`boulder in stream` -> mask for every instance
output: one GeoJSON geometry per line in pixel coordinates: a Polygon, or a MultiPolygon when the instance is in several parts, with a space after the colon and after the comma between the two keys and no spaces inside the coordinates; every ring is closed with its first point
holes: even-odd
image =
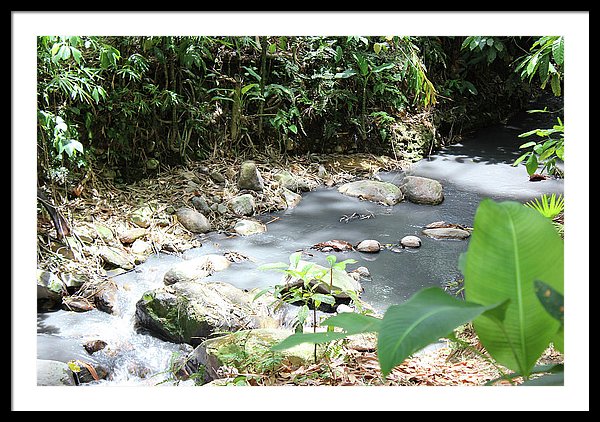
{"type": "Polygon", "coordinates": [[[72,386],[76,385],[72,372],[67,363],[59,361],[51,360],[37,359],[37,386],[72,386]]]}
{"type": "Polygon", "coordinates": [[[265,295],[255,299],[256,292],[246,292],[228,283],[215,281],[211,282],[182,282],[145,292],[136,305],[135,319],[138,327],[161,339],[177,343],[186,343],[196,346],[215,333],[232,332],[244,329],[265,328],[276,328],[281,326],[285,319],[285,313],[272,307],[273,299],[269,300],[265,295]]]}
{"type": "Polygon", "coordinates": [[[424,177],[410,176],[406,176],[402,181],[400,187],[406,199],[414,203],[421,204],[436,205],[442,203],[444,198],[443,188],[440,182],[436,180],[424,177]]]}
{"type": "Polygon", "coordinates": [[[297,206],[300,202],[302,200],[302,196],[289,190],[290,189],[283,188],[282,191],[282,196],[285,202],[287,208],[293,208],[297,206]]]}
{"type": "Polygon", "coordinates": [[[234,227],[234,231],[238,234],[244,236],[248,236],[256,234],[268,231],[266,225],[258,221],[251,219],[241,219],[236,223],[234,227]]]}
{"type": "Polygon", "coordinates": [[[391,183],[373,180],[359,180],[341,185],[338,189],[339,192],[349,196],[356,197],[362,199],[387,205],[395,205],[403,200],[403,194],[399,187],[391,183]]]}
{"type": "Polygon", "coordinates": [[[367,253],[376,253],[380,251],[382,247],[379,241],[371,239],[367,239],[362,241],[355,247],[356,251],[367,253]]]}
{"type": "Polygon", "coordinates": [[[412,235],[408,235],[403,237],[400,241],[400,243],[403,247],[416,248],[420,247],[422,242],[420,238],[416,236],[412,235]]]}
{"type": "Polygon", "coordinates": [[[302,192],[306,192],[310,190],[310,186],[308,182],[304,179],[293,175],[287,171],[282,171],[276,174],[272,177],[278,181],[279,185],[286,189],[297,193],[302,192]]]}
{"type": "Polygon", "coordinates": [[[459,228],[449,227],[443,227],[441,228],[431,228],[425,229],[421,232],[431,238],[438,239],[465,239],[470,236],[470,232],[459,228]]]}
{"type": "Polygon", "coordinates": [[[186,282],[198,280],[209,276],[215,272],[227,269],[231,263],[225,256],[214,254],[209,254],[192,259],[183,261],[176,264],[167,271],[164,276],[163,281],[165,285],[171,285],[180,282],[186,282]]]}

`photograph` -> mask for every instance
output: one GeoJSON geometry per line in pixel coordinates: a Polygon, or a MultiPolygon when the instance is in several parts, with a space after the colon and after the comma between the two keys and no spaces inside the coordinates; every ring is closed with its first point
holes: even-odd
{"type": "Polygon", "coordinates": [[[589,410],[589,161],[589,11],[569,12],[360,12],[194,11],[154,12],[12,11],[11,252],[11,372],[12,410],[324,411],[589,410]]]}

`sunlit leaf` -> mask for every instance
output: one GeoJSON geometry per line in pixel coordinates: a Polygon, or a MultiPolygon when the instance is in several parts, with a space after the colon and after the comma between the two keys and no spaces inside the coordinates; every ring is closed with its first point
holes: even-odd
{"type": "Polygon", "coordinates": [[[512,201],[498,202],[487,199],[481,202],[475,215],[473,231],[467,252],[467,259],[465,267],[465,295],[467,301],[484,304],[492,304],[502,300],[510,299],[504,322],[500,324],[486,316],[477,317],[473,323],[481,342],[491,356],[501,364],[515,371],[528,374],[555,335],[560,324],[549,315],[535,295],[534,280],[542,280],[559,292],[563,290],[564,255],[564,244],[551,222],[536,211],[512,201]],[[543,245],[543,253],[540,253],[539,245],[543,245]]]}
{"type": "Polygon", "coordinates": [[[525,165],[528,173],[530,175],[534,174],[537,169],[539,165],[536,154],[531,154],[525,165]]]}
{"type": "Polygon", "coordinates": [[[554,61],[559,65],[562,65],[564,61],[564,37],[560,36],[553,42],[552,47],[552,52],[554,61]]]}
{"type": "Polygon", "coordinates": [[[390,306],[387,310],[382,321],[378,337],[378,356],[382,372],[385,376],[397,365],[402,363],[409,356],[452,332],[455,328],[475,318],[485,312],[500,306],[502,302],[492,305],[485,306],[460,300],[447,294],[441,288],[433,287],[416,292],[410,299],[399,305],[390,306]]]}
{"type": "Polygon", "coordinates": [[[347,69],[342,72],[334,74],[334,78],[339,79],[344,78],[348,78],[357,74],[355,70],[351,69],[347,69]]]}

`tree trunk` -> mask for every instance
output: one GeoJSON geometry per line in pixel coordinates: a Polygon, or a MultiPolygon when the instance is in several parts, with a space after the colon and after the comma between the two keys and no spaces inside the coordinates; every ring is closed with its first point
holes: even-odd
{"type": "Polygon", "coordinates": [[[232,145],[235,145],[239,139],[240,133],[240,129],[242,108],[241,99],[242,101],[241,90],[241,81],[236,78],[236,81],[233,96],[232,114],[231,127],[231,139],[232,145]]]}
{"type": "MultiPolygon", "coordinates": [[[[261,59],[260,76],[261,78],[259,82],[260,95],[264,100],[264,91],[265,81],[267,77],[266,71],[267,49],[267,37],[261,35],[260,39],[261,49],[261,59]]],[[[259,110],[258,135],[260,141],[262,141],[263,127],[263,123],[264,105],[265,101],[261,101],[259,106],[259,110]]]]}

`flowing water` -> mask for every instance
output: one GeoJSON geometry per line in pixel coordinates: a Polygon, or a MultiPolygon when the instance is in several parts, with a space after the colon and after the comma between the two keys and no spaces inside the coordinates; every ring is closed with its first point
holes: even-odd
{"type": "MultiPolygon", "coordinates": [[[[490,127],[415,164],[407,173],[439,180],[443,184],[445,200],[439,206],[419,205],[405,201],[393,206],[384,206],[341,195],[336,188],[321,188],[304,194],[301,202],[296,208],[260,218],[269,222],[267,232],[247,237],[226,238],[215,234],[208,236],[201,247],[186,251],[182,257],[162,254],[152,256],[133,271],[114,278],[120,292],[116,312],[111,315],[95,310],[84,313],[58,311],[38,315],[38,358],[65,361],[79,359],[92,363],[103,364],[110,368],[111,379],[88,385],[154,385],[168,378],[167,368],[174,353],[185,354],[191,347],[162,341],[146,334],[136,333],[133,326],[135,305],[145,291],[163,286],[162,277],[172,265],[183,260],[210,253],[239,252],[252,260],[232,264],[229,269],[212,275],[211,279],[227,282],[244,289],[268,287],[280,282],[280,273],[258,270],[260,264],[275,262],[287,262],[291,253],[300,249],[313,254],[312,261],[325,266],[327,253],[309,249],[316,243],[334,239],[344,240],[354,244],[366,239],[374,239],[383,244],[397,244],[405,235],[417,235],[423,240],[419,249],[386,249],[376,254],[349,252],[334,253],[339,260],[353,258],[359,262],[348,266],[348,271],[363,265],[369,269],[372,278],[361,281],[364,291],[360,297],[378,311],[384,311],[388,306],[402,302],[424,287],[445,285],[460,278],[457,262],[460,254],[468,249],[468,240],[433,240],[421,234],[422,227],[429,223],[442,220],[471,227],[478,204],[483,199],[527,201],[544,193],[563,193],[563,181],[552,179],[531,183],[523,166],[513,167],[512,162],[521,154],[517,147],[524,141],[516,135],[540,126],[539,115],[521,115],[507,124],[490,127]],[[86,340],[102,339],[109,344],[103,352],[90,355],[81,346],[86,340]],[[345,220],[354,213],[371,218],[345,220]]],[[[380,174],[382,180],[399,183],[405,174],[401,173],[380,174]]]]}

